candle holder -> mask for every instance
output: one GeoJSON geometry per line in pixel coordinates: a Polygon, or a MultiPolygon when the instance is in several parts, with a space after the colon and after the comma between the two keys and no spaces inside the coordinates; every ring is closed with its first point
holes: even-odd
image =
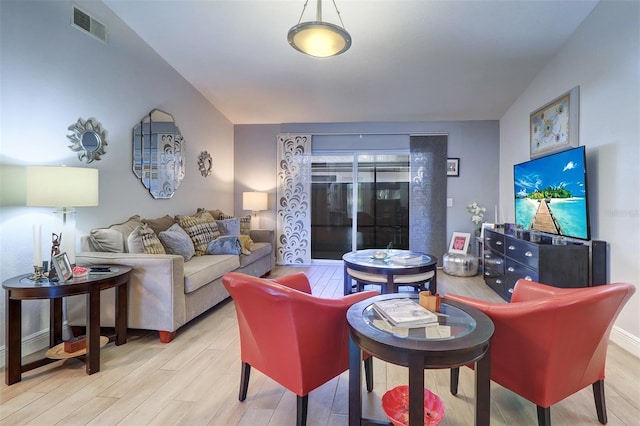
{"type": "Polygon", "coordinates": [[[45,279],[44,272],[44,268],[45,267],[41,266],[34,265],[34,273],[28,278],[31,280],[36,281],[40,281],[45,279]]]}

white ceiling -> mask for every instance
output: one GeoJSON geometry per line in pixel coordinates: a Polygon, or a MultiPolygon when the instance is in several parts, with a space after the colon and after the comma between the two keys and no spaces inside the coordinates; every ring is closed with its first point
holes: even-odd
{"type": "MultiPolygon", "coordinates": [[[[598,0],[469,0],[335,0],[346,28],[353,40],[350,50],[338,57],[319,59],[303,55],[287,44],[287,31],[299,21],[304,1],[264,0],[175,0],[171,1],[103,0],[106,4],[234,124],[317,122],[475,120],[499,119],[538,73],[559,50],[596,5],[598,0]]],[[[339,24],[332,1],[324,0],[323,20],[339,24]]],[[[316,0],[310,0],[302,21],[315,20],[316,0]]]]}

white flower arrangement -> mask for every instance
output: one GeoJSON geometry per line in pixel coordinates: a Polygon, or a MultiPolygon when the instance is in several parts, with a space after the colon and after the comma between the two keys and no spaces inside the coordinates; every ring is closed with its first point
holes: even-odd
{"type": "Polygon", "coordinates": [[[484,212],[486,212],[486,208],[479,206],[477,202],[474,202],[467,205],[467,210],[472,214],[471,219],[471,220],[478,228],[483,221],[484,212]]]}

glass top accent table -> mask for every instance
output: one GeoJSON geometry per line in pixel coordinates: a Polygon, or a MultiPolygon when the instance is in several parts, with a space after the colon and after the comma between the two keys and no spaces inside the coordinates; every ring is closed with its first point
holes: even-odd
{"type": "MultiPolygon", "coordinates": [[[[407,294],[386,294],[367,299],[353,305],[347,312],[347,321],[350,328],[349,407],[349,422],[351,426],[376,422],[362,418],[361,372],[360,365],[363,351],[387,362],[409,367],[409,426],[422,425],[424,414],[424,368],[436,369],[457,367],[475,362],[475,425],[488,425],[490,420],[490,340],[494,332],[494,324],[485,314],[474,308],[443,298],[438,323],[416,328],[389,327],[372,308],[372,304],[379,300],[408,297],[407,294]]],[[[451,392],[455,395],[458,391],[452,387],[451,392]]]]}
{"type": "Polygon", "coordinates": [[[399,285],[418,285],[423,289],[424,283],[429,282],[429,289],[433,295],[437,292],[437,258],[431,255],[407,250],[387,249],[367,249],[350,252],[343,254],[344,268],[344,295],[350,294],[352,290],[352,280],[357,281],[356,290],[359,291],[361,283],[369,283],[381,285],[381,294],[396,293],[399,285]],[[386,254],[380,259],[379,254],[386,254]]]}
{"type": "Polygon", "coordinates": [[[30,274],[13,277],[3,282],[2,286],[5,290],[6,307],[5,316],[7,337],[6,346],[5,381],[8,386],[21,381],[21,373],[28,371],[58,360],[59,359],[44,358],[23,365],[21,347],[22,300],[50,300],[50,348],[62,343],[62,297],[85,294],[87,307],[86,312],[86,374],[93,374],[100,371],[100,294],[103,289],[115,288],[115,334],[108,337],[109,341],[115,341],[116,345],[126,344],[128,298],[127,289],[131,271],[131,267],[120,265],[104,265],[109,268],[108,272],[90,273],[85,276],[70,279],[66,281],[50,281],[46,279],[35,281],[28,278],[30,274]]]}

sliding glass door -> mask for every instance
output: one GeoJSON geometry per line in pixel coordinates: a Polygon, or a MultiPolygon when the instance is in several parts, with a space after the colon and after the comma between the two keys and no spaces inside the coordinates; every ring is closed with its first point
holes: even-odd
{"type": "Polygon", "coordinates": [[[392,154],[312,155],[311,251],[313,259],[341,259],[344,253],[356,249],[393,247],[409,249],[409,154],[391,153],[392,154]]]}

